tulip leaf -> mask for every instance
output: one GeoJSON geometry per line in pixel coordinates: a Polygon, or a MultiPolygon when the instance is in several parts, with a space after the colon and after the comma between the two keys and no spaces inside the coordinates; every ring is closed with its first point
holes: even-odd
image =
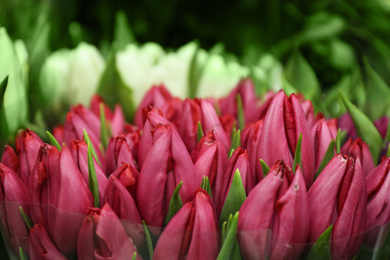
{"type": "Polygon", "coordinates": [[[330,143],[320,164],[315,175],[314,179],[316,179],[321,172],[334,156],[335,147],[335,143],[333,138],[330,143]]]}
{"type": "Polygon", "coordinates": [[[202,122],[198,121],[197,130],[197,141],[199,142],[204,135],[202,128],[201,123],[202,122]]]}
{"type": "Polygon", "coordinates": [[[169,204],[169,208],[166,219],[164,224],[167,225],[174,215],[180,210],[183,205],[179,192],[183,184],[183,181],[181,181],[177,186],[174,191],[169,204]]]}
{"type": "Polygon", "coordinates": [[[57,140],[55,138],[49,131],[46,131],[46,133],[48,137],[51,144],[52,145],[56,147],[59,151],[61,151],[61,147],[57,140]]]}
{"type": "Polygon", "coordinates": [[[333,228],[333,225],[330,225],[321,235],[314,244],[313,246],[306,257],[307,260],[311,259],[324,260],[331,259],[330,254],[330,239],[333,228]]]}
{"type": "Polygon", "coordinates": [[[5,92],[8,84],[8,75],[1,81],[0,86],[0,138],[2,139],[6,139],[8,136],[8,125],[5,112],[4,105],[5,92]]]}
{"type": "Polygon", "coordinates": [[[89,142],[90,143],[92,148],[92,153],[94,157],[94,158],[97,162],[100,165],[98,166],[102,166],[100,162],[96,152],[94,148],[87,132],[84,128],[83,130],[83,134],[84,140],[88,146],[89,142]]]}
{"type": "Polygon", "coordinates": [[[338,131],[336,137],[336,152],[338,155],[341,151],[341,129],[338,129],[338,131]]]}
{"type": "Polygon", "coordinates": [[[204,176],[202,180],[201,187],[203,189],[207,191],[210,197],[211,199],[212,197],[211,186],[209,180],[210,179],[206,176],[204,176]]]}
{"type": "Polygon", "coordinates": [[[242,99],[240,94],[237,94],[236,98],[237,108],[238,117],[239,127],[240,130],[243,130],[245,126],[245,120],[243,108],[242,99]]]}
{"type": "Polygon", "coordinates": [[[386,156],[389,157],[390,157],[390,143],[389,143],[387,148],[387,152],[386,156]]]}
{"type": "Polygon", "coordinates": [[[19,206],[19,209],[23,219],[29,229],[31,229],[33,225],[33,222],[31,220],[25,213],[21,206],[19,206]]]}
{"type": "Polygon", "coordinates": [[[119,49],[124,49],[128,43],[129,44],[135,42],[135,36],[129,24],[128,19],[125,12],[123,11],[117,11],[115,15],[115,16],[114,39],[119,49]]]}
{"type": "Polygon", "coordinates": [[[295,174],[296,167],[298,163],[302,169],[301,151],[302,135],[302,133],[300,133],[296,147],[294,160],[293,165],[293,171],[295,174]]]}
{"type": "Polygon", "coordinates": [[[137,252],[134,252],[133,257],[132,255],[132,260],[136,260],[137,256],[137,252]]]}
{"type": "Polygon", "coordinates": [[[227,226],[224,222],[224,226],[226,227],[225,235],[226,234],[225,238],[223,241],[222,247],[218,256],[217,260],[234,259],[236,259],[231,257],[238,239],[236,238],[238,223],[239,212],[236,212],[233,218],[229,217],[229,220],[227,226]]]}
{"type": "Polygon", "coordinates": [[[152,259],[153,257],[153,245],[151,235],[149,229],[146,224],[144,220],[142,220],[144,230],[146,238],[148,250],[149,255],[149,259],[152,259]]]}
{"type": "Polygon", "coordinates": [[[7,75],[0,83],[0,106],[1,110],[3,106],[4,97],[6,89],[8,84],[8,80],[9,76],[7,75]]]}
{"type": "Polygon", "coordinates": [[[382,143],[383,141],[381,136],[375,126],[369,118],[360,110],[347,99],[344,94],[340,90],[340,95],[353,121],[356,128],[358,134],[368,145],[374,161],[375,163],[378,161],[382,147],[382,143]]]}
{"type": "Polygon", "coordinates": [[[102,103],[100,103],[100,134],[101,144],[102,144],[104,149],[107,149],[108,145],[108,137],[107,124],[104,109],[104,104],[102,103]]]}
{"type": "Polygon", "coordinates": [[[230,149],[230,151],[229,158],[230,158],[234,151],[239,145],[240,147],[240,142],[241,142],[240,138],[241,136],[240,132],[241,132],[239,128],[238,130],[233,133],[232,142],[230,149]]]}
{"type": "Polygon", "coordinates": [[[264,178],[268,173],[270,169],[268,165],[261,159],[260,158],[260,162],[263,173],[264,178]]]}
{"type": "Polygon", "coordinates": [[[241,207],[246,198],[246,194],[239,170],[240,169],[237,169],[234,175],[231,183],[230,188],[222,209],[219,224],[220,222],[220,226],[222,226],[223,222],[227,220],[230,214],[233,214],[237,212],[241,207]]]}
{"type": "Polygon", "coordinates": [[[99,189],[98,184],[95,167],[94,165],[94,161],[92,153],[92,145],[89,141],[88,144],[88,166],[89,180],[88,184],[92,194],[93,194],[94,203],[94,207],[99,207],[100,203],[99,202],[99,189]]]}
{"type": "Polygon", "coordinates": [[[20,260],[28,260],[28,258],[22,247],[19,247],[19,254],[20,260]]]}
{"type": "Polygon", "coordinates": [[[223,244],[226,238],[227,228],[227,221],[224,221],[221,228],[221,240],[223,244]]]}

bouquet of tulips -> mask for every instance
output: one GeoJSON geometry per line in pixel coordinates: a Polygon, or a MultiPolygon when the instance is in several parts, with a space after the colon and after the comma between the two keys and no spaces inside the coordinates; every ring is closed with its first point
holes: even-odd
{"type": "Polygon", "coordinates": [[[30,129],[18,131],[15,147],[5,146],[0,165],[0,209],[1,231],[11,257],[23,259],[281,259],[347,259],[367,257],[367,252],[378,252],[385,242],[390,218],[390,158],[381,144],[386,137],[389,119],[385,117],[373,123],[344,96],[343,100],[349,113],[340,118],[326,118],[320,113],[315,114],[312,102],[299,94],[286,95],[284,91],[270,92],[261,99],[256,96],[253,82],[246,77],[224,98],[182,99],[175,97],[162,85],[151,87],[136,110],[134,124],[125,123],[121,105],[111,110],[98,95],[93,97],[89,108],[82,105],[72,106],[66,116],[65,122],[47,133],[50,141],[46,143],[30,129]]]}

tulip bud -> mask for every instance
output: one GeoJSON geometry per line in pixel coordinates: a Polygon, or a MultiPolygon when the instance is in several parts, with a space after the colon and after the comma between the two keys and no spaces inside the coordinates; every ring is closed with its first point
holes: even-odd
{"type": "Polygon", "coordinates": [[[109,176],[123,163],[127,163],[131,165],[135,168],[135,164],[130,148],[124,135],[122,134],[121,134],[116,137],[112,137],[109,142],[106,152],[105,164],[106,168],[106,175],[109,176]]]}
{"type": "Polygon", "coordinates": [[[338,154],[330,161],[320,174],[308,192],[310,226],[309,243],[315,242],[326,229],[331,225],[333,225],[331,250],[332,258],[337,259],[351,258],[355,256],[363,242],[364,236],[360,234],[365,231],[367,210],[367,197],[365,179],[359,157],[355,160],[351,157],[345,156],[338,154]]]}
{"type": "Polygon", "coordinates": [[[22,207],[24,212],[29,216],[30,214],[28,192],[27,188],[14,171],[0,162],[0,218],[2,226],[3,237],[10,242],[12,248],[16,254],[21,246],[24,250],[28,249],[27,239],[28,233],[28,229],[22,217],[19,207],[22,207]]]}
{"type": "Polygon", "coordinates": [[[338,125],[340,129],[346,131],[347,133],[347,137],[354,139],[358,138],[357,137],[357,132],[355,126],[351,117],[348,113],[345,113],[339,118],[338,125]]]}
{"type": "Polygon", "coordinates": [[[199,189],[196,193],[194,200],[188,202],[176,213],[162,233],[159,239],[154,252],[153,259],[157,260],[172,259],[216,259],[218,255],[220,244],[219,230],[213,205],[210,197],[205,190],[199,189]]]}
{"type": "MultiPolygon", "coordinates": [[[[310,131],[301,105],[297,97],[293,94],[287,97],[281,89],[274,97],[264,120],[262,134],[260,140],[260,144],[258,147],[257,158],[262,160],[268,165],[272,165],[277,161],[283,159],[288,165],[292,165],[295,155],[295,151],[298,140],[300,134],[302,134],[302,145],[301,149],[302,169],[306,184],[306,187],[310,187],[313,181],[315,172],[315,168],[314,145],[312,139],[312,135],[310,131]]],[[[257,172],[262,172],[261,166],[259,160],[257,162],[257,172]]]]}
{"type": "Polygon", "coordinates": [[[33,168],[35,164],[40,147],[44,145],[44,142],[32,131],[28,129],[24,130],[19,130],[16,140],[16,151],[19,157],[20,162],[20,166],[19,175],[24,184],[27,186],[29,181],[30,176],[33,168]]]}
{"type": "Polygon", "coordinates": [[[159,125],[152,131],[153,139],[153,144],[146,158],[138,179],[137,196],[137,203],[141,214],[147,225],[151,226],[152,232],[159,235],[159,229],[162,225],[167,215],[171,198],[176,186],[182,181],[184,181],[179,193],[184,204],[191,200],[196,189],[195,169],[188,152],[178,134],[170,125],[159,125]]]}
{"type": "MultiPolygon", "coordinates": [[[[88,208],[88,216],[85,217],[78,233],[77,244],[77,255],[79,260],[94,259],[108,259],[106,258],[122,260],[123,259],[130,259],[137,250],[132,241],[127,235],[119,219],[111,208],[107,202],[102,209],[96,208],[88,208]]],[[[141,258],[138,253],[136,259],[140,260],[141,258]]]]}
{"type": "Polygon", "coordinates": [[[327,123],[326,123],[325,119],[320,119],[315,125],[312,129],[314,139],[315,147],[315,170],[316,172],[321,163],[325,155],[329,145],[332,140],[336,138],[333,136],[332,132],[329,128],[327,123]]]}
{"type": "Polygon", "coordinates": [[[6,166],[13,170],[16,173],[20,172],[19,171],[19,159],[14,150],[11,146],[7,145],[6,145],[3,152],[0,163],[1,163],[6,166]]]}
{"type": "Polygon", "coordinates": [[[179,129],[179,133],[188,151],[190,152],[194,149],[198,142],[197,138],[197,134],[198,122],[201,122],[201,116],[200,107],[198,103],[194,100],[186,98],[183,103],[183,108],[181,120],[179,129]]]}
{"type": "Polygon", "coordinates": [[[52,241],[44,227],[40,224],[36,224],[33,228],[30,229],[30,236],[28,237],[29,243],[29,260],[44,260],[49,259],[68,260],[58,249],[52,241]]]}
{"type": "Polygon", "coordinates": [[[223,184],[225,177],[225,171],[227,166],[228,158],[224,145],[215,131],[211,131],[201,139],[196,147],[191,154],[192,160],[195,164],[196,180],[196,184],[199,188],[204,176],[208,177],[209,179],[212,192],[212,196],[217,209],[217,207],[222,209],[223,204],[223,200],[222,196],[216,195],[222,191],[223,184]]]}
{"type": "Polygon", "coordinates": [[[314,112],[314,108],[311,101],[309,100],[302,100],[301,102],[302,108],[304,112],[306,119],[307,122],[310,130],[312,130],[315,125],[317,120],[316,119],[314,112]]]}
{"type": "Polygon", "coordinates": [[[384,116],[374,121],[374,124],[383,139],[385,138],[388,130],[389,121],[389,117],[388,116],[384,116]]]}
{"type": "Polygon", "coordinates": [[[58,142],[60,144],[64,143],[64,126],[62,125],[57,125],[59,126],[54,127],[52,132],[54,137],[58,142]]]}
{"type": "Polygon", "coordinates": [[[134,126],[127,124],[125,127],[124,133],[127,143],[128,144],[132,154],[134,160],[137,161],[138,161],[138,154],[140,139],[141,134],[139,129],[134,126]]]}
{"type": "Polygon", "coordinates": [[[355,158],[359,157],[361,161],[364,174],[366,177],[375,167],[371,153],[367,144],[360,138],[360,137],[355,140],[354,141],[350,138],[343,146],[341,149],[341,153],[344,154],[349,155],[355,158]]]}
{"type": "Polygon", "coordinates": [[[76,165],[69,150],[66,146],[62,146],[61,153],[54,147],[46,145],[39,152],[37,161],[32,173],[29,184],[29,195],[32,205],[30,209],[33,222],[42,224],[47,230],[53,241],[62,253],[66,255],[74,253],[76,249],[77,234],[82,222],[83,216],[87,209],[93,205],[93,198],[87,184],[76,165]]]}
{"type": "Polygon", "coordinates": [[[305,182],[299,166],[297,167],[295,176],[293,176],[290,168],[282,161],[278,161],[270,170],[267,176],[260,182],[256,185],[242,205],[240,212],[237,235],[241,251],[245,259],[298,259],[304,248],[304,243],[306,243],[309,231],[308,217],[308,203],[305,182]]]}
{"type": "Polygon", "coordinates": [[[137,185],[139,174],[139,172],[130,164],[124,163],[116,169],[111,175],[111,176],[115,176],[130,193],[134,200],[136,200],[136,195],[137,185]]]}

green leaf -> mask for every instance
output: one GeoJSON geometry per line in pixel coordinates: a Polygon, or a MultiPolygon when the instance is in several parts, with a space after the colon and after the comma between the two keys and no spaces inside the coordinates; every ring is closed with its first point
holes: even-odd
{"type": "Polygon", "coordinates": [[[89,141],[88,144],[88,163],[89,183],[89,187],[93,195],[94,203],[94,207],[99,207],[99,189],[98,184],[95,167],[94,165],[94,161],[92,153],[92,145],[89,141]]]}
{"type": "Polygon", "coordinates": [[[153,257],[153,245],[150,232],[149,229],[146,224],[144,220],[142,220],[143,224],[143,226],[146,238],[147,244],[149,255],[149,259],[152,259],[153,257]]]}
{"type": "Polygon", "coordinates": [[[82,29],[79,23],[75,21],[71,22],[68,29],[74,46],[76,46],[83,41],[83,36],[82,29]]]}
{"type": "Polygon", "coordinates": [[[314,71],[307,61],[304,58],[298,50],[287,62],[285,73],[286,79],[293,85],[295,89],[304,94],[306,98],[313,98],[319,95],[320,90],[320,86],[316,75],[314,71]]]}
{"type": "Polygon", "coordinates": [[[102,166],[100,162],[96,152],[93,146],[88,134],[84,128],[83,130],[83,134],[84,140],[87,145],[91,144],[92,153],[94,157],[94,158],[97,162],[100,165],[98,166],[102,166]]]}
{"type": "Polygon", "coordinates": [[[230,151],[229,158],[230,158],[235,149],[239,146],[240,146],[240,139],[241,135],[240,133],[240,129],[239,129],[234,133],[233,134],[232,141],[230,149],[231,153],[230,151]]]}
{"type": "Polygon", "coordinates": [[[318,176],[329,162],[334,157],[335,145],[334,139],[332,139],[321,162],[318,168],[314,178],[315,180],[318,176]]]}
{"type": "Polygon", "coordinates": [[[268,173],[270,169],[268,165],[261,159],[260,158],[260,162],[263,173],[264,178],[268,173]]]}
{"type": "Polygon", "coordinates": [[[102,144],[104,149],[107,149],[108,145],[108,137],[107,124],[105,116],[104,105],[102,102],[100,105],[100,134],[101,144],[102,144]]]}
{"type": "Polygon", "coordinates": [[[175,189],[170,201],[169,205],[169,209],[165,221],[164,225],[167,225],[174,215],[180,210],[183,205],[179,192],[183,184],[183,181],[181,181],[177,186],[175,189]]]}
{"type": "Polygon", "coordinates": [[[22,247],[19,247],[19,252],[20,260],[28,260],[28,258],[22,247]]]}
{"type": "Polygon", "coordinates": [[[223,223],[223,222],[227,220],[230,214],[233,214],[237,212],[241,207],[246,198],[246,194],[239,170],[237,169],[233,177],[230,188],[222,209],[219,224],[220,222],[220,227],[223,223]]]}
{"type": "Polygon", "coordinates": [[[201,123],[202,122],[198,121],[197,130],[197,141],[199,142],[204,135],[202,128],[201,123]]]}
{"type": "Polygon", "coordinates": [[[61,147],[57,140],[55,138],[49,131],[46,131],[46,133],[48,137],[51,144],[52,145],[56,147],[59,151],[61,151],[61,147]]]}
{"type": "MultiPolygon", "coordinates": [[[[236,212],[234,216],[228,224],[227,226],[228,226],[225,239],[224,240],[219,254],[217,260],[235,259],[236,258],[232,258],[233,249],[235,248],[235,245],[237,241],[236,235],[237,233],[238,222],[239,212],[236,212]]],[[[224,224],[226,227],[225,223],[224,224]]]]}
{"type": "Polygon", "coordinates": [[[1,110],[3,106],[3,102],[6,89],[8,84],[8,80],[9,76],[8,75],[1,81],[0,86],[0,106],[1,110]]]}
{"type": "Polygon", "coordinates": [[[379,75],[371,66],[367,59],[363,59],[365,72],[366,73],[365,88],[366,99],[365,110],[366,114],[372,119],[377,119],[387,114],[389,115],[390,109],[390,88],[386,83],[379,75]]]}
{"type": "Polygon", "coordinates": [[[245,125],[245,118],[243,108],[242,99],[240,94],[237,94],[236,99],[238,115],[239,129],[242,130],[244,129],[245,125]]]}
{"type": "Polygon", "coordinates": [[[389,157],[390,157],[390,142],[387,148],[387,152],[386,156],[389,157]]]}
{"type": "Polygon", "coordinates": [[[298,140],[296,147],[294,160],[293,165],[293,171],[295,174],[296,167],[298,163],[302,169],[301,151],[302,136],[302,132],[301,134],[300,132],[298,140]]]}
{"type": "Polygon", "coordinates": [[[330,242],[329,242],[331,235],[333,227],[333,225],[330,225],[321,235],[315,243],[309,252],[306,258],[308,260],[312,259],[323,260],[321,259],[326,260],[331,259],[330,252],[330,242]]]}
{"type": "Polygon", "coordinates": [[[29,229],[31,229],[33,225],[33,223],[30,218],[26,215],[21,206],[19,206],[19,209],[23,219],[29,229]]]}
{"type": "Polygon", "coordinates": [[[2,139],[6,139],[8,136],[9,135],[8,130],[8,125],[5,113],[5,110],[3,106],[4,104],[4,99],[5,93],[8,83],[8,75],[1,81],[0,86],[0,140],[2,139]]]}
{"type": "Polygon", "coordinates": [[[336,153],[339,154],[341,150],[341,129],[338,129],[338,131],[336,137],[336,153]]]}
{"type": "Polygon", "coordinates": [[[193,56],[191,60],[188,76],[188,85],[189,89],[188,90],[188,94],[189,98],[195,98],[197,93],[197,91],[201,77],[203,73],[204,67],[200,66],[199,63],[199,43],[195,41],[196,47],[193,56]]]}
{"type": "Polygon", "coordinates": [[[369,146],[374,162],[375,163],[378,161],[382,147],[383,140],[375,126],[369,118],[360,110],[347,99],[341,91],[340,93],[341,97],[353,121],[356,128],[358,134],[369,146]]]}
{"type": "Polygon", "coordinates": [[[132,260],[136,260],[137,256],[137,252],[134,252],[133,257],[132,255],[132,260]]]}
{"type": "Polygon", "coordinates": [[[204,176],[202,180],[201,187],[203,189],[207,191],[210,196],[211,199],[212,197],[211,187],[210,185],[209,178],[206,176],[204,176]]]}
{"type": "Polygon", "coordinates": [[[128,44],[136,42],[135,36],[131,28],[127,18],[126,13],[122,11],[118,11],[115,16],[114,40],[119,50],[124,49],[128,44]]]}

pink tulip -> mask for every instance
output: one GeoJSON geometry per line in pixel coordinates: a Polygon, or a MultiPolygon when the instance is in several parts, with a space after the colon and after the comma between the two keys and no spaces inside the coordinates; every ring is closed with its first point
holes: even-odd
{"type": "Polygon", "coordinates": [[[327,123],[324,119],[320,119],[315,125],[312,130],[314,139],[315,147],[315,170],[316,172],[321,163],[329,146],[330,142],[334,139],[335,139],[335,136],[333,136],[332,132],[329,128],[327,123]]]}
{"type": "Polygon", "coordinates": [[[187,150],[178,134],[171,125],[159,125],[152,131],[153,139],[153,145],[146,158],[138,179],[137,196],[137,203],[142,217],[145,221],[147,225],[151,226],[152,232],[157,235],[167,215],[171,198],[175,188],[182,181],[184,181],[179,193],[184,204],[191,200],[197,187],[195,176],[195,169],[187,150]]]}
{"type": "Polygon", "coordinates": [[[237,234],[241,252],[245,259],[298,259],[304,248],[309,232],[309,227],[308,204],[305,181],[299,166],[297,167],[295,176],[293,176],[290,168],[282,161],[278,161],[270,170],[267,176],[260,182],[256,185],[242,205],[238,222],[238,229],[237,234]]]}
{"type": "Polygon", "coordinates": [[[344,154],[349,155],[355,158],[359,157],[362,164],[364,175],[367,176],[375,167],[371,153],[367,144],[366,144],[360,137],[355,140],[350,139],[345,143],[341,149],[341,153],[344,154]]]}
{"type": "MultiPolygon", "coordinates": [[[[263,123],[263,127],[257,154],[257,159],[262,159],[268,165],[272,165],[279,160],[284,160],[288,165],[292,165],[298,140],[300,134],[302,134],[302,143],[301,150],[302,170],[306,183],[306,187],[310,187],[313,181],[315,172],[315,168],[314,145],[307,121],[301,105],[297,97],[293,94],[288,97],[281,89],[273,99],[263,123]]],[[[257,160],[257,172],[262,172],[261,166],[259,160],[257,160]]]]}
{"type": "Polygon", "coordinates": [[[320,174],[308,192],[310,225],[309,242],[314,243],[324,231],[331,225],[333,225],[333,229],[331,237],[331,249],[332,259],[342,259],[354,257],[360,248],[364,238],[361,232],[365,231],[367,211],[367,195],[364,175],[359,157],[355,160],[351,157],[338,154],[330,161],[320,174]]]}
{"type": "Polygon", "coordinates": [[[83,216],[88,208],[92,206],[93,202],[93,198],[87,184],[74,161],[68,148],[64,144],[60,153],[54,146],[45,145],[40,151],[38,155],[38,159],[32,173],[29,184],[29,196],[32,204],[30,209],[33,222],[42,224],[47,230],[53,241],[62,253],[66,255],[74,253],[76,249],[77,234],[82,222],[83,216]]]}
{"type": "Polygon", "coordinates": [[[389,121],[389,117],[388,116],[384,116],[374,121],[374,125],[375,125],[378,131],[382,137],[383,138],[385,138],[388,130],[389,121]]]}
{"type": "Polygon", "coordinates": [[[153,259],[158,260],[163,260],[198,259],[213,260],[217,258],[220,245],[219,230],[215,212],[211,199],[205,190],[199,189],[196,193],[194,200],[188,202],[176,213],[162,233],[159,239],[154,252],[153,259]]]}
{"type": "Polygon", "coordinates": [[[194,149],[198,142],[197,138],[197,134],[198,122],[201,122],[201,116],[200,107],[198,103],[194,100],[186,98],[183,103],[183,107],[182,116],[179,128],[179,133],[188,151],[190,152],[194,149]]]}
{"type": "Polygon", "coordinates": [[[132,154],[132,156],[135,161],[138,161],[138,153],[140,140],[141,134],[140,130],[136,127],[129,124],[125,124],[125,129],[123,133],[126,139],[128,145],[132,154]]]}
{"type": "Polygon", "coordinates": [[[11,146],[7,145],[6,144],[1,159],[0,163],[1,163],[6,166],[13,170],[16,173],[20,172],[19,171],[19,158],[16,154],[14,150],[11,146]]]}
{"type": "Polygon", "coordinates": [[[124,163],[115,170],[110,177],[115,176],[130,193],[134,200],[136,200],[136,192],[139,175],[139,172],[130,164],[128,164],[124,163]]]}
{"type": "Polygon", "coordinates": [[[52,133],[52,134],[54,137],[58,142],[60,144],[64,143],[64,136],[65,130],[63,125],[59,125],[55,127],[54,126],[52,133]]]}
{"type": "Polygon", "coordinates": [[[131,165],[135,168],[136,166],[130,148],[124,135],[122,134],[121,134],[116,137],[112,137],[109,142],[106,152],[105,162],[106,170],[106,175],[109,176],[123,163],[127,163],[131,165]]]}

